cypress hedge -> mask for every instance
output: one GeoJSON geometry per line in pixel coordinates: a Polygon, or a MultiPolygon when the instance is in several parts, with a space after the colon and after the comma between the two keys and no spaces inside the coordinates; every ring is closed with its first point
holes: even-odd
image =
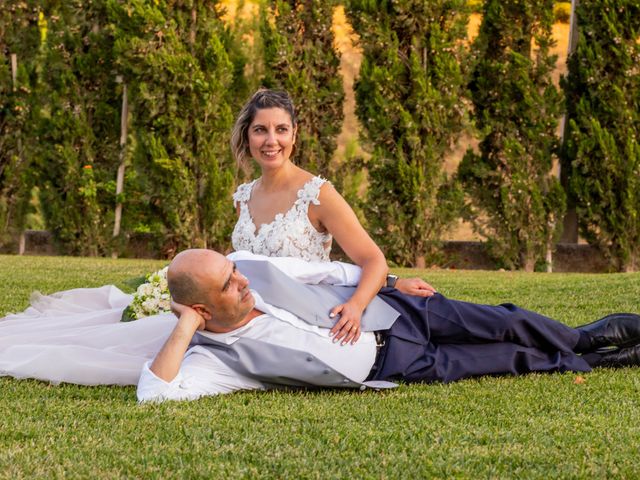
{"type": "Polygon", "coordinates": [[[485,4],[480,32],[473,46],[476,61],[470,85],[476,125],[483,135],[478,152],[468,150],[459,168],[459,175],[471,199],[471,215],[478,230],[487,237],[493,254],[508,268],[522,268],[531,272],[557,237],[559,221],[564,211],[565,197],[559,182],[551,173],[553,159],[557,152],[559,138],[555,135],[562,98],[550,79],[557,58],[549,53],[552,44],[553,0],[488,0],[485,4]]]}
{"type": "Polygon", "coordinates": [[[24,228],[29,208],[30,193],[35,180],[34,176],[30,174],[34,148],[37,144],[32,127],[35,97],[33,93],[37,78],[36,61],[39,52],[40,36],[38,25],[38,1],[27,0],[20,2],[3,2],[0,6],[0,245],[8,243],[24,228]]]}
{"type": "Polygon", "coordinates": [[[563,80],[569,122],[563,152],[563,168],[570,173],[569,183],[570,193],[575,199],[580,234],[592,244],[597,245],[609,256],[612,268],[624,271],[637,271],[640,266],[640,4],[633,0],[581,0],[576,12],[577,16],[579,37],[576,48],[568,61],[568,76],[563,80]]]}
{"type": "Polygon", "coordinates": [[[41,147],[34,158],[46,224],[65,253],[83,255],[101,255],[110,252],[115,200],[115,181],[118,162],[118,148],[120,103],[113,66],[114,62],[113,37],[110,31],[105,2],[100,0],[44,1],[43,10],[47,23],[48,33],[44,45],[38,91],[39,101],[37,133],[41,147]]]}
{"type": "MultiPolygon", "coordinates": [[[[301,111],[297,161],[304,167],[333,179],[337,184],[362,181],[369,188],[363,210],[371,232],[393,263],[422,265],[459,213],[464,200],[458,177],[466,187],[471,215],[505,267],[533,269],[557,237],[565,197],[557,180],[549,172],[560,145],[555,133],[562,99],[549,78],[556,59],[549,54],[554,3],[550,0],[488,0],[484,6],[482,27],[469,59],[466,38],[467,2],[462,0],[350,1],[346,11],[358,35],[364,58],[355,94],[363,139],[373,153],[364,168],[352,158],[339,174],[330,163],[342,122],[343,93],[331,23],[335,2],[275,0],[265,3],[256,48],[246,49],[222,21],[219,1],[130,0],[27,0],[0,4],[0,243],[24,228],[30,193],[38,185],[47,226],[67,254],[102,255],[122,248],[129,232],[150,232],[166,255],[191,245],[227,249],[235,215],[229,198],[239,180],[227,146],[234,113],[256,84],[287,89],[295,98],[301,111]],[[442,172],[444,157],[466,126],[469,102],[482,138],[478,152],[468,151],[455,179],[442,172]],[[125,159],[125,192],[116,198],[115,179],[121,153],[119,143],[123,85],[127,84],[131,114],[125,159]],[[124,202],[123,237],[115,242],[112,236],[116,200],[124,202]],[[253,70],[244,69],[248,58],[262,44],[264,60],[252,58],[253,70]],[[16,83],[12,77],[11,54],[17,54],[16,83]]],[[[563,171],[570,174],[568,193],[576,199],[582,235],[609,255],[613,269],[637,270],[640,250],[640,150],[638,146],[640,99],[640,7],[630,0],[583,0],[577,10],[580,35],[577,49],[569,60],[569,74],[563,82],[568,116],[567,140],[562,153],[563,171]]]]}
{"type": "Polygon", "coordinates": [[[234,87],[236,66],[228,53],[234,40],[221,21],[216,2],[202,0],[190,2],[159,1],[151,3],[139,0],[126,3],[110,0],[109,7],[114,29],[116,61],[120,72],[129,84],[133,131],[132,162],[143,202],[148,208],[136,228],[162,237],[162,249],[166,256],[186,247],[211,247],[223,250],[227,248],[234,219],[233,205],[230,199],[235,186],[235,167],[227,144],[238,97],[245,94],[234,87]]]}
{"type": "Polygon", "coordinates": [[[264,51],[264,77],[262,82],[265,87],[286,90],[294,98],[299,115],[299,124],[295,158],[297,164],[317,174],[333,178],[331,160],[336,147],[336,139],[342,127],[344,93],[339,68],[340,61],[334,45],[334,35],[332,29],[332,19],[335,2],[324,0],[274,0],[269,3],[269,8],[263,10],[261,32],[264,51]]]}
{"type": "Polygon", "coordinates": [[[466,82],[464,66],[467,62],[465,48],[467,17],[466,0],[408,1],[403,2],[355,0],[348,4],[347,13],[358,35],[364,56],[359,78],[356,83],[357,114],[363,128],[363,137],[373,152],[368,164],[369,187],[365,210],[372,235],[393,263],[424,266],[427,255],[435,253],[436,243],[459,216],[463,193],[443,170],[445,156],[465,126],[467,115],[465,102],[466,82]]]}

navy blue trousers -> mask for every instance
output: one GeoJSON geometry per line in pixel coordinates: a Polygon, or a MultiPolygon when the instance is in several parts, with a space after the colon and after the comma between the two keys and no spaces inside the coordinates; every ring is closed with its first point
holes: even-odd
{"type": "Polygon", "coordinates": [[[385,288],[378,295],[402,314],[389,330],[384,331],[385,343],[380,352],[376,367],[370,378],[378,380],[389,380],[400,379],[411,382],[449,382],[465,378],[482,375],[524,374],[529,372],[572,371],[591,371],[587,362],[573,352],[579,337],[578,331],[540,314],[520,308],[512,304],[482,305],[448,299],[439,293],[429,298],[404,295],[395,289],[385,288]]]}

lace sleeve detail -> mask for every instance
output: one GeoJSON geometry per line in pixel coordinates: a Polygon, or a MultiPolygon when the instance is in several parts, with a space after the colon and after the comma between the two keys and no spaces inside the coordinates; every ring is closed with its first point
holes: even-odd
{"type": "Polygon", "coordinates": [[[250,198],[253,185],[255,182],[255,180],[251,182],[239,185],[236,191],[233,196],[234,207],[237,207],[239,203],[244,203],[248,202],[250,198]]]}

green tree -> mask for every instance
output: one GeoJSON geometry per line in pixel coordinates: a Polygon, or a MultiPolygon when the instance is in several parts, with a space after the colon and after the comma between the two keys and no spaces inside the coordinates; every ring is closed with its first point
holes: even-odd
{"type": "Polygon", "coordinates": [[[39,111],[37,165],[43,211],[47,225],[65,252],[74,254],[95,255],[107,253],[110,247],[113,214],[115,174],[118,162],[118,147],[120,100],[114,72],[113,39],[110,34],[105,2],[97,0],[50,0],[42,3],[48,31],[44,47],[38,93],[41,104],[39,111]]]}
{"type": "Polygon", "coordinates": [[[478,153],[471,150],[467,152],[459,168],[459,175],[472,199],[472,215],[478,230],[488,238],[494,255],[510,268],[519,267],[530,272],[557,235],[559,222],[564,209],[564,195],[557,179],[551,175],[552,164],[558,145],[556,133],[561,98],[550,77],[557,58],[548,52],[552,46],[553,0],[488,0],[485,4],[482,24],[473,48],[477,57],[470,85],[477,126],[483,134],[478,153]]]}
{"type": "Polygon", "coordinates": [[[40,42],[38,24],[38,2],[33,0],[19,2],[3,2],[0,6],[0,245],[11,240],[17,232],[23,230],[27,216],[31,189],[35,178],[30,173],[31,158],[33,151],[34,139],[30,129],[32,125],[32,105],[34,101],[33,88],[35,82],[36,60],[40,42]]]}
{"type": "Polygon", "coordinates": [[[455,182],[448,178],[443,170],[445,156],[466,124],[467,110],[465,103],[466,80],[463,66],[467,63],[465,47],[467,19],[466,0],[418,0],[386,1],[354,0],[348,4],[347,13],[358,35],[364,55],[359,79],[356,84],[357,114],[363,127],[363,137],[372,148],[373,154],[368,164],[370,185],[365,206],[371,233],[391,261],[403,264],[425,265],[425,255],[433,254],[438,241],[459,215],[463,195],[455,182]]]}
{"type": "Polygon", "coordinates": [[[566,97],[568,126],[563,153],[563,166],[570,174],[570,192],[575,198],[580,232],[591,244],[598,245],[610,257],[613,268],[625,271],[637,271],[640,266],[640,3],[633,0],[581,0],[577,11],[579,39],[575,50],[568,60],[568,75],[563,82],[566,97]]]}
{"type": "Polygon", "coordinates": [[[299,114],[299,125],[295,159],[299,165],[316,173],[332,179],[331,159],[336,147],[336,139],[342,128],[344,92],[339,67],[340,61],[334,45],[334,35],[332,31],[332,21],[335,2],[324,0],[276,0],[270,2],[270,9],[264,9],[261,33],[264,50],[265,75],[263,81],[265,87],[287,90],[295,101],[299,114]]]}
{"type": "Polygon", "coordinates": [[[235,168],[227,143],[233,120],[233,113],[247,92],[238,89],[237,74],[241,69],[228,52],[239,51],[234,46],[234,38],[221,22],[218,2],[204,0],[182,1],[155,1],[135,0],[128,2],[109,0],[109,12],[115,39],[116,67],[129,86],[133,138],[132,157],[137,181],[141,182],[142,201],[150,208],[145,222],[143,218],[136,229],[149,231],[162,237],[164,254],[170,255],[183,247],[208,246],[223,250],[227,248],[235,217],[231,197],[235,184],[235,168]]]}

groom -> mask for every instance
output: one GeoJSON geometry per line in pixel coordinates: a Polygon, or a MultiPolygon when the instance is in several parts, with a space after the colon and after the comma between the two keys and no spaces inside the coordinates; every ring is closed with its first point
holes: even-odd
{"type": "MultiPolygon", "coordinates": [[[[448,299],[438,294],[426,297],[407,296],[392,288],[383,288],[366,309],[362,319],[362,335],[357,343],[343,345],[329,335],[335,321],[327,312],[350,297],[353,286],[307,285],[291,277],[311,279],[310,269],[319,267],[300,261],[285,273],[265,260],[231,260],[212,250],[187,250],[176,256],[169,268],[168,279],[178,323],[154,360],[145,364],[138,386],[139,401],[160,401],[170,399],[189,399],[246,389],[264,389],[290,387],[321,387],[384,388],[396,386],[387,380],[399,379],[411,382],[453,381],[478,375],[519,374],[536,371],[587,371],[596,366],[620,367],[640,365],[640,316],[632,314],[614,314],[585,326],[572,328],[536,313],[508,304],[497,306],[478,305],[448,299]]],[[[350,280],[343,267],[324,274],[333,283],[349,284],[350,280]]]]}

